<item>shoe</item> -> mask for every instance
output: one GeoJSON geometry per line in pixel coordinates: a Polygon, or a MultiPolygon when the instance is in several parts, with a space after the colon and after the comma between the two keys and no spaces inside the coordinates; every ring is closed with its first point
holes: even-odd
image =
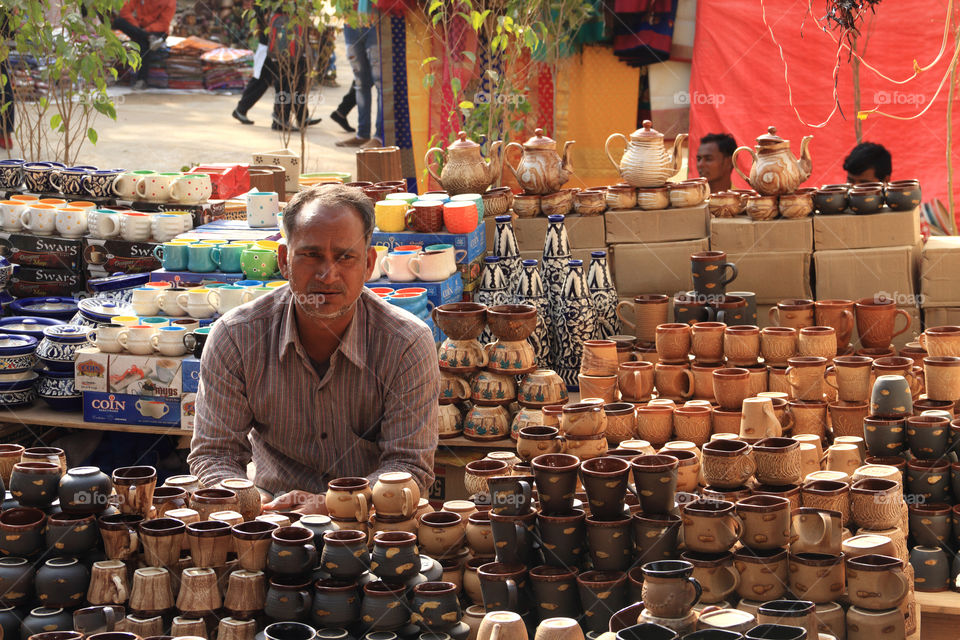
{"type": "Polygon", "coordinates": [[[379,148],[383,147],[383,142],[375,137],[370,139],[362,145],[361,144],[362,148],[379,148]]]}
{"type": "Polygon", "coordinates": [[[255,123],[244,114],[240,113],[238,109],[234,109],[231,114],[233,118],[234,118],[244,125],[252,125],[255,123]]]}
{"type": "Polygon", "coordinates": [[[285,125],[273,118],[271,125],[271,129],[275,131],[281,131],[285,129],[292,132],[296,132],[299,131],[299,127],[290,123],[285,125]]]}
{"type": "Polygon", "coordinates": [[[322,86],[327,87],[338,87],[341,85],[337,81],[335,76],[326,76],[322,81],[322,86]]]}
{"type": "Polygon", "coordinates": [[[349,123],[346,116],[342,115],[337,109],[331,114],[330,118],[348,133],[354,133],[356,130],[349,123]]]}
{"type": "Polygon", "coordinates": [[[318,117],[316,118],[311,118],[307,120],[306,124],[300,124],[301,128],[312,126],[318,124],[322,121],[322,118],[318,117]]]}
{"type": "Polygon", "coordinates": [[[142,79],[137,79],[134,83],[132,87],[134,91],[141,91],[146,89],[147,85],[146,81],[142,79]]]}
{"type": "Polygon", "coordinates": [[[336,147],[361,147],[369,142],[369,139],[356,137],[352,137],[352,138],[345,140],[340,141],[335,144],[336,147]]]}
{"type": "Polygon", "coordinates": [[[149,36],[149,50],[153,51],[164,46],[166,41],[166,37],[156,36],[149,36]]]}

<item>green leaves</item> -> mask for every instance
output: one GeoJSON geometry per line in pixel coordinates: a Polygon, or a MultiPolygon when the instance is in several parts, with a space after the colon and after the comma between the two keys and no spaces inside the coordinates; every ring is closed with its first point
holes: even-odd
{"type": "Polygon", "coordinates": [[[56,130],[60,129],[63,121],[62,117],[59,113],[55,114],[51,118],[50,125],[51,129],[56,130]]]}
{"type": "Polygon", "coordinates": [[[98,138],[96,130],[91,127],[87,128],[87,137],[92,144],[96,145],[98,138]]]}

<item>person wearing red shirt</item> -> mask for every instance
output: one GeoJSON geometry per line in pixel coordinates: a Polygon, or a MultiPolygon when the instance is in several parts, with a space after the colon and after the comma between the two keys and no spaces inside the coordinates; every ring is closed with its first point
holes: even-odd
{"type": "Polygon", "coordinates": [[[164,44],[176,9],[176,0],[128,0],[113,21],[113,28],[121,31],[140,47],[141,63],[134,85],[134,89],[145,89],[150,65],[152,52],[164,44]]]}

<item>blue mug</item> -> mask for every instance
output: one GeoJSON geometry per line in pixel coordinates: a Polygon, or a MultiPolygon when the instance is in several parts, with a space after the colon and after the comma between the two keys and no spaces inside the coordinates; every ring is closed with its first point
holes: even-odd
{"type": "Polygon", "coordinates": [[[217,266],[212,257],[212,251],[215,245],[205,244],[187,244],[188,254],[188,270],[197,273],[207,273],[217,271],[217,266]]]}
{"type": "Polygon", "coordinates": [[[214,246],[211,257],[214,263],[218,265],[220,271],[227,273],[242,273],[241,256],[244,249],[248,249],[250,245],[240,244],[223,244],[214,246]]]}
{"type": "Polygon", "coordinates": [[[163,269],[169,271],[184,271],[188,269],[189,260],[188,247],[191,245],[176,243],[165,243],[156,246],[153,252],[154,257],[161,261],[163,269]]]}

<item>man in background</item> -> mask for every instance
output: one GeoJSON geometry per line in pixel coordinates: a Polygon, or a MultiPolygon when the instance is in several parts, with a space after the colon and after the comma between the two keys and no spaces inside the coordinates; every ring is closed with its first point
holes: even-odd
{"type": "Polygon", "coordinates": [[[700,177],[706,178],[709,184],[711,193],[716,193],[730,189],[732,185],[731,176],[733,169],[733,162],[732,157],[737,145],[734,138],[728,133],[712,133],[701,138],[696,158],[697,166],[697,171],[700,177]]]}
{"type": "Polygon", "coordinates": [[[889,180],[892,173],[892,158],[890,152],[880,144],[869,142],[864,142],[855,146],[843,162],[843,168],[847,173],[847,182],[854,185],[869,182],[885,182],[889,180]]]}
{"type": "Polygon", "coordinates": [[[114,20],[112,26],[126,35],[138,45],[141,58],[141,65],[137,72],[133,88],[137,90],[145,89],[153,52],[163,45],[169,32],[170,25],[176,10],[176,0],[128,0],[114,20]]]}

